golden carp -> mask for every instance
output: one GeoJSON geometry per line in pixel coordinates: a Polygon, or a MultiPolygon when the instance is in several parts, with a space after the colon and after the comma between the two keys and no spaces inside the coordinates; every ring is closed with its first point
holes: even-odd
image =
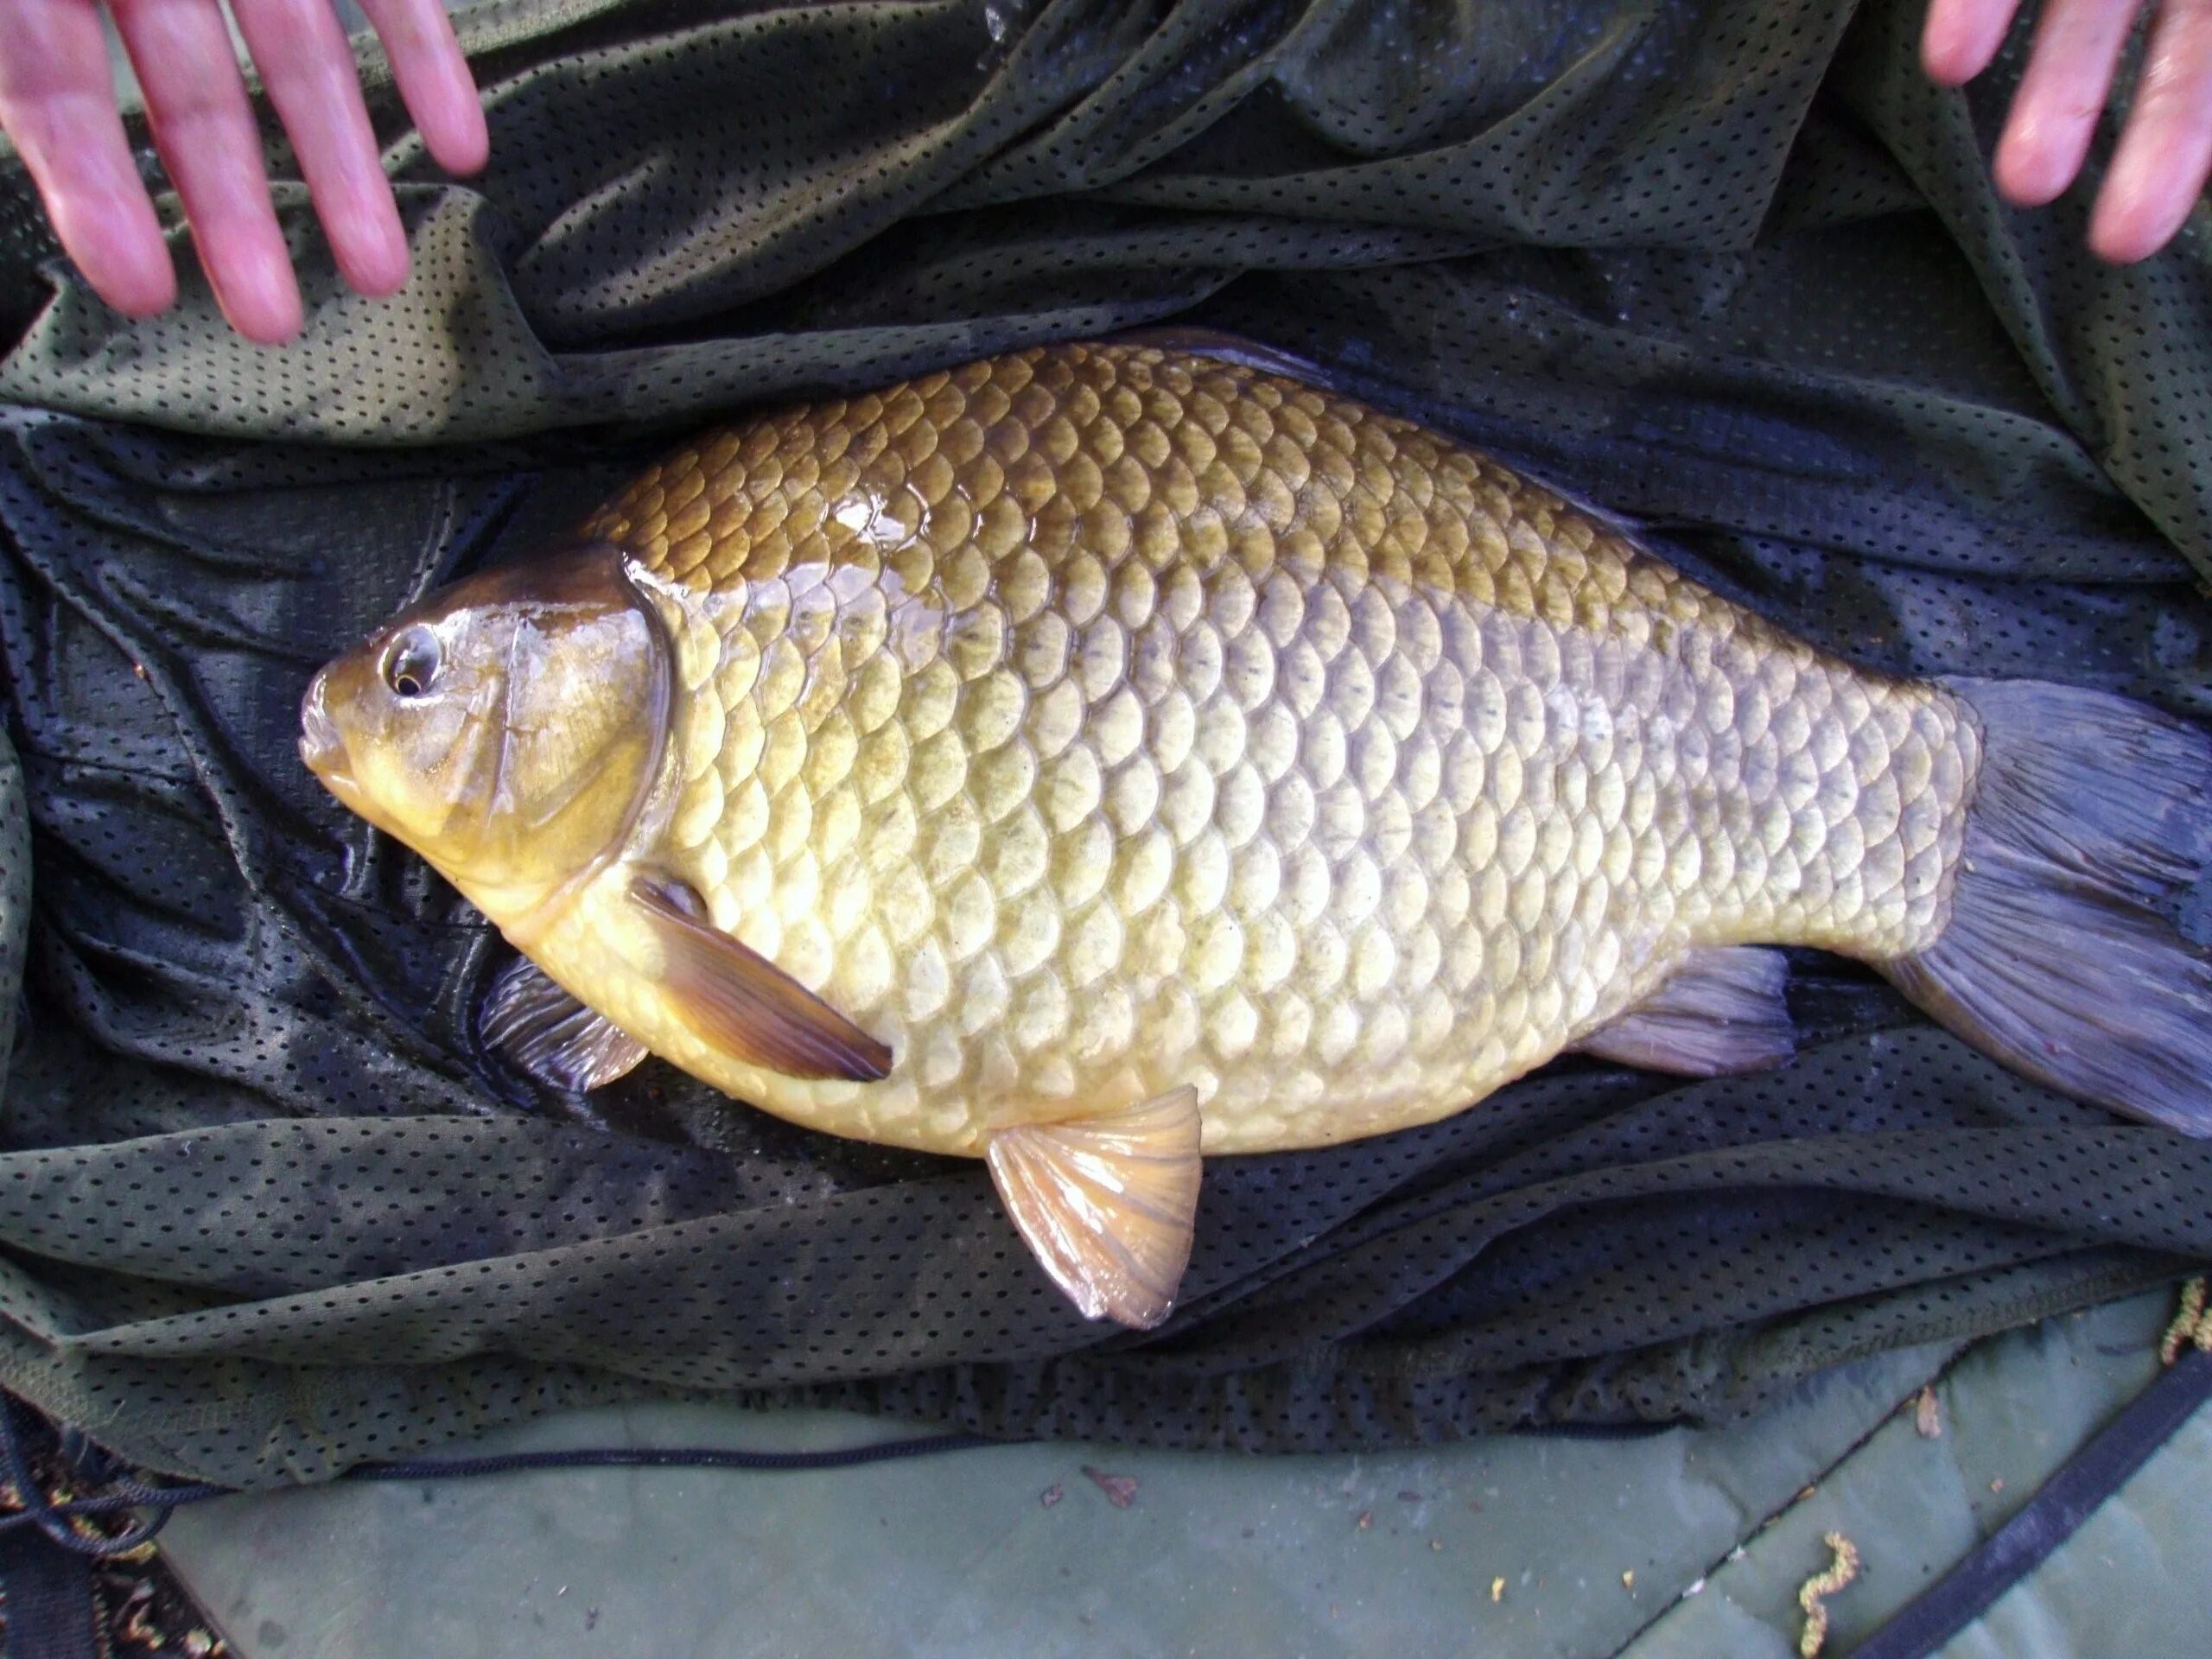
{"type": "Polygon", "coordinates": [[[1898,682],[1830,658],[1683,577],[1601,520],[1456,442],[1279,373],[1167,348],[1071,345],[981,361],[873,395],[784,410],[701,439],[641,477],[554,556],[480,575],[424,601],[315,677],[304,702],[302,756],[340,801],[424,855],[524,953],[493,995],[487,1031],[537,1076],[588,1089],[653,1053],[775,1114],[840,1135],[985,1159],[1020,1231],[1083,1311],[1145,1327],[1166,1317],[1188,1256],[1202,1154],[1317,1146],[1440,1118],[1569,1048],[1695,1075],[1779,1063],[1790,1051],[1779,944],[1814,945],[1872,962],[1951,1027],[2026,1073],[2120,1110],[2202,1134],[2212,1128],[2212,963],[2168,920],[2165,899],[2212,855],[2212,743],[2193,728],[2111,696],[2031,683],[1898,682]]]}

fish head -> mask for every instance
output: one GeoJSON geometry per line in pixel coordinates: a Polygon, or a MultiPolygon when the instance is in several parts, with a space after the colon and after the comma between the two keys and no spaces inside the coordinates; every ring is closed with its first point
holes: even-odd
{"type": "Polygon", "coordinates": [[[483,573],[428,596],[315,675],[302,702],[302,760],[337,798],[362,818],[412,847],[503,925],[519,918],[613,856],[636,826],[662,770],[672,698],[672,657],[662,624],[616,550],[603,544],[483,573]]]}

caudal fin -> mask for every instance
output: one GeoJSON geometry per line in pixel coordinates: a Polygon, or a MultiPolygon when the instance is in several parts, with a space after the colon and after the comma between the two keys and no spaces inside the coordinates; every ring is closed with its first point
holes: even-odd
{"type": "Polygon", "coordinates": [[[2200,1135],[2212,1135],[2212,952],[2182,932],[2178,904],[2212,860],[2212,735],[2112,694],[2037,683],[1967,680],[1948,683],[1981,718],[1984,751],[1948,925],[1930,950],[1882,965],[1898,988],[1956,1033],[2011,1068],[2119,1113],[2200,1135]]]}

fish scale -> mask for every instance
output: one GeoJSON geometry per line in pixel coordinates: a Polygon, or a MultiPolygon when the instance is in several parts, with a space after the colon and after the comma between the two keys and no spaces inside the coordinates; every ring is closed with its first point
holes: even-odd
{"type": "Polygon", "coordinates": [[[1649,991],[1683,947],[1750,941],[1817,944],[1881,960],[1923,950],[1941,932],[1979,752],[1971,715],[1939,687],[1882,679],[1830,660],[1643,555],[1605,524],[1491,461],[1412,424],[1255,370],[1141,347],[1069,346],[991,359],[875,395],[794,409],[703,440],[642,477],[585,527],[643,569],[677,652],[678,791],[663,855],[728,930],[891,1046],[899,1062],[882,1083],[800,1079],[723,1060],[712,1074],[766,1107],[833,1132],[939,1151],[976,1153],[992,1131],[1197,1087],[1208,1153],[1324,1144],[1445,1116],[1604,1025],[1649,991]]]}
{"type": "Polygon", "coordinates": [[[1783,1064],[1794,1047],[1778,944],[1824,946],[1870,962],[1935,1017],[2024,1075],[2170,1128],[2212,1133],[2212,954],[2176,926],[2184,892],[2212,860],[2212,739],[2184,722],[2099,691],[2024,682],[1897,683],[1830,659],[1675,573],[1601,520],[1470,450],[1253,362],[1130,343],[1040,348],[712,434],[648,474],[551,556],[483,572],[422,601],[316,676],[302,702],[302,757],[341,801],[422,851],[518,947],[486,1001],[485,1041],[556,1088],[595,1089],[654,1055],[814,1128],[984,1160],[1013,1225],[1081,1313],[1149,1329],[1172,1313],[1192,1248],[1204,1151],[1266,1151],[1340,1141],[1448,1115],[1565,1049],[1694,1076],[1783,1064]]]}

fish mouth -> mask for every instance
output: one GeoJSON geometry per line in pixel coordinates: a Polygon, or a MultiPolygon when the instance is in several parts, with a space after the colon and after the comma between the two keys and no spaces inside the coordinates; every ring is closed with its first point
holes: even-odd
{"type": "Polygon", "coordinates": [[[341,730],[327,709],[326,697],[327,671],[315,675],[302,700],[301,713],[302,733],[298,747],[302,763],[334,793],[342,794],[354,782],[346,767],[346,747],[341,730]]]}

